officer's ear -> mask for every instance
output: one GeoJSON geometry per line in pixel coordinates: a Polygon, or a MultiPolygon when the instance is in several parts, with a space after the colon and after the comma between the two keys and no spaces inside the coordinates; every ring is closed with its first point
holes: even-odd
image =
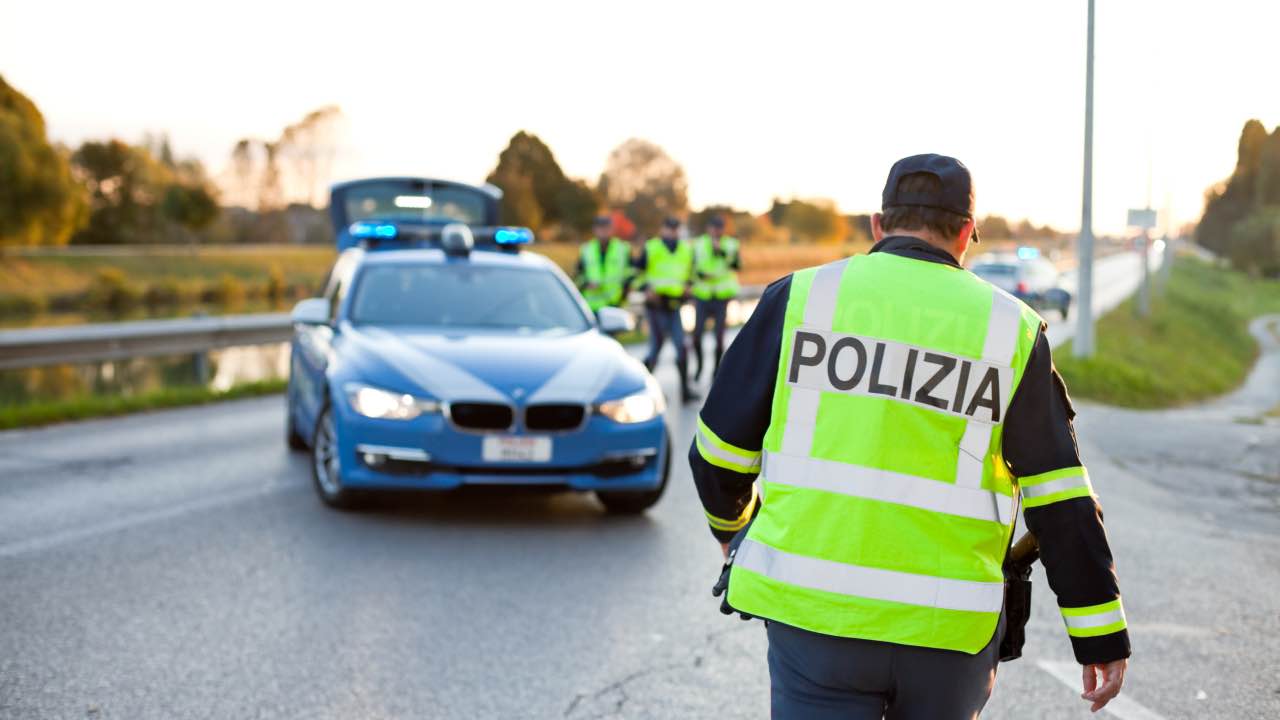
{"type": "Polygon", "coordinates": [[[976,224],[976,219],[968,219],[958,233],[956,237],[950,238],[955,249],[953,253],[957,259],[962,259],[973,241],[976,224]]]}
{"type": "Polygon", "coordinates": [[[882,213],[874,213],[871,217],[871,224],[873,239],[875,243],[879,243],[883,238],[884,234],[881,223],[882,217],[882,213]]]}

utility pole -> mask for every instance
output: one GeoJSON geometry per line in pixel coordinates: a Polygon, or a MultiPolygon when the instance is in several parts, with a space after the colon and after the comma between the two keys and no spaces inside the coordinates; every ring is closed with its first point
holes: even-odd
{"type": "Polygon", "coordinates": [[[1082,213],[1081,227],[1077,245],[1078,267],[1077,317],[1078,327],[1073,343],[1074,356],[1079,357],[1093,356],[1095,343],[1092,301],[1093,265],[1092,198],[1094,42],[1095,0],[1088,0],[1084,155],[1082,213]]]}

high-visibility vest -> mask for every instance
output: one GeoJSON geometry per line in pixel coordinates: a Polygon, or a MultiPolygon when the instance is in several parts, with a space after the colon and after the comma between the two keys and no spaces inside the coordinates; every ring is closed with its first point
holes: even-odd
{"type": "Polygon", "coordinates": [[[737,274],[731,267],[739,252],[739,243],[737,239],[726,236],[720,239],[720,254],[713,253],[713,239],[704,233],[695,243],[695,278],[692,290],[693,297],[703,300],[718,299],[730,299],[736,297],[740,289],[737,274]]]}
{"type": "Polygon", "coordinates": [[[646,242],[646,261],[645,278],[651,288],[656,294],[668,297],[682,297],[693,275],[693,249],[687,241],[678,241],[674,250],[669,250],[662,238],[652,238],[646,242]]]}
{"type": "MultiPolygon", "coordinates": [[[[746,468],[762,463],[757,493],[762,507],[733,560],[729,601],[737,610],[823,634],[977,653],[992,639],[1004,597],[1002,566],[1016,510],[1016,482],[1002,456],[1002,422],[1034,345],[1041,318],[1022,302],[960,268],[875,252],[795,273],[790,286],[770,423],[759,455],[730,447],[699,425],[700,442],[746,468]]],[[[1054,492],[1093,493],[1081,470],[1068,489],[1053,485],[1054,492]]]]}
{"type": "Polygon", "coordinates": [[[580,249],[580,256],[582,267],[580,282],[583,287],[583,294],[593,312],[605,306],[622,306],[624,285],[630,272],[630,248],[629,244],[617,238],[611,238],[605,250],[601,253],[601,240],[593,238],[583,244],[580,249]],[[587,284],[595,284],[595,288],[588,288],[587,284]]]}

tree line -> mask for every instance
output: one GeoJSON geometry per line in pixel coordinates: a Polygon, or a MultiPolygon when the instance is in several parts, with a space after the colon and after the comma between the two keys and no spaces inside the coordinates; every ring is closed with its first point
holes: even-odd
{"type": "MultiPolygon", "coordinates": [[[[0,78],[0,248],[9,245],[156,243],[329,242],[332,238],[323,210],[337,150],[347,124],[340,108],[328,105],[311,112],[270,139],[243,138],[231,149],[225,171],[215,180],[195,158],[176,158],[166,135],[151,136],[134,145],[117,139],[86,141],[73,150],[48,141],[44,120],[34,103],[0,78]]],[[[727,218],[731,232],[748,243],[868,245],[871,236],[869,215],[843,214],[832,200],[820,198],[775,198],[767,212],[758,214],[724,205],[690,208],[687,176],[682,166],[657,144],[640,138],[628,139],[610,152],[596,181],[568,177],[545,142],[523,129],[511,137],[486,180],[504,191],[500,212],[505,223],[530,227],[545,241],[578,241],[587,235],[594,216],[611,212],[620,235],[653,235],[666,215],[684,216],[693,232],[700,232],[713,214],[727,218]]],[[[979,224],[985,237],[1037,240],[1061,236],[1050,228],[988,215],[979,224]]]]}
{"type": "Polygon", "coordinates": [[[1239,142],[1237,163],[1231,177],[1207,190],[1204,213],[1195,233],[1197,243],[1227,258],[1235,267],[1249,272],[1273,277],[1280,276],[1280,126],[1269,133],[1259,120],[1251,119],[1244,125],[1239,142]]]}

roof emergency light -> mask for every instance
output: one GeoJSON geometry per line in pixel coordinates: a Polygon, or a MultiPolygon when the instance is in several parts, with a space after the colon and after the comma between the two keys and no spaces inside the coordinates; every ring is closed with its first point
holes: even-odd
{"type": "Polygon", "coordinates": [[[366,240],[370,239],[379,240],[394,239],[398,233],[396,224],[364,221],[357,221],[350,226],[348,231],[351,237],[356,240],[366,240]]]}
{"type": "Polygon", "coordinates": [[[1040,256],[1040,252],[1038,248],[1026,246],[1022,246],[1017,249],[1017,257],[1022,260],[1030,260],[1038,258],[1040,256]]]}
{"type": "Polygon", "coordinates": [[[507,246],[529,244],[533,242],[534,238],[532,231],[530,229],[521,227],[500,227],[495,230],[494,235],[494,242],[499,245],[507,246]]]}

